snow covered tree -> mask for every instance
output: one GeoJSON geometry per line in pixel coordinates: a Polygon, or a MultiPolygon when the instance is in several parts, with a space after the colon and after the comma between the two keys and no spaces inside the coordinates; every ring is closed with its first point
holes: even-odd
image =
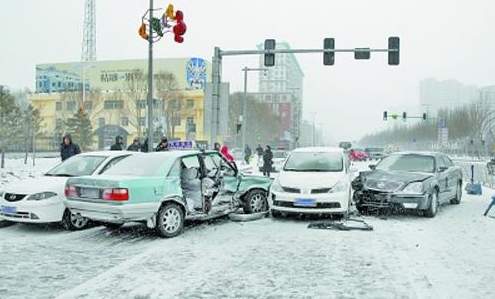
{"type": "Polygon", "coordinates": [[[93,143],[93,131],[90,119],[87,112],[81,109],[79,109],[74,115],[74,116],[68,119],[65,123],[67,129],[66,133],[70,133],[72,138],[73,142],[78,143],[83,151],[90,149],[93,143]]]}
{"type": "Polygon", "coordinates": [[[19,108],[16,104],[15,98],[10,91],[6,89],[2,86],[0,86],[0,134],[1,168],[4,168],[5,164],[5,154],[6,150],[13,146],[18,146],[19,138],[22,134],[22,130],[20,124],[22,120],[22,116],[21,112],[19,108]]]}

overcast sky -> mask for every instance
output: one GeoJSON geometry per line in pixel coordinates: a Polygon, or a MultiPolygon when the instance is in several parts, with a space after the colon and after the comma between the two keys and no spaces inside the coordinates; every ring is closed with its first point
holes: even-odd
{"type": "MultiPolygon", "coordinates": [[[[325,37],[335,37],[336,48],[352,48],[359,47],[386,48],[388,36],[399,36],[401,40],[401,65],[388,67],[386,53],[371,53],[371,59],[356,61],[351,53],[336,53],[335,66],[323,66],[321,54],[296,54],[305,74],[304,83],[303,115],[305,119],[311,119],[310,112],[316,112],[315,120],[333,140],[356,140],[365,134],[385,129],[387,124],[382,121],[382,111],[419,113],[419,81],[426,78],[455,79],[467,84],[482,86],[495,84],[495,0],[320,0],[293,1],[283,0],[178,0],[173,2],[155,1],[155,7],[165,7],[170,3],[184,12],[187,31],[183,45],[175,43],[171,34],[154,46],[154,56],[159,58],[193,56],[211,59],[215,45],[224,50],[255,49],[256,45],[269,38],[287,42],[294,48],[321,48],[325,37]]],[[[79,61],[81,58],[84,0],[2,0],[0,5],[0,25],[2,29],[0,45],[0,83],[14,89],[27,87],[34,91],[35,64],[79,61]]],[[[147,44],[137,34],[141,19],[149,4],[149,0],[96,0],[97,36],[97,60],[147,59],[147,44]]],[[[258,67],[258,56],[224,57],[221,80],[231,82],[231,91],[243,91],[243,66],[258,67]]],[[[249,72],[248,89],[254,92],[257,87],[258,73],[249,72]]]]}

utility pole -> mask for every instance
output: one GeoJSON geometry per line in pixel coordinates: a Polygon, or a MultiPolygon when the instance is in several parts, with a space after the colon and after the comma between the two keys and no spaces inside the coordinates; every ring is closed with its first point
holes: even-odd
{"type": "MultiPolygon", "coordinates": [[[[152,37],[153,35],[153,31],[152,26],[149,26],[148,41],[149,46],[148,67],[148,93],[147,97],[148,113],[148,129],[147,133],[148,145],[148,152],[151,152],[153,148],[153,136],[152,132],[153,108],[153,41],[152,37]]],[[[149,14],[150,20],[153,20],[153,0],[150,0],[149,9],[149,14]]]]}
{"type": "Polygon", "coordinates": [[[269,69],[263,68],[251,68],[245,67],[242,69],[244,72],[244,88],[243,99],[242,120],[242,127],[241,131],[242,135],[242,148],[244,149],[246,145],[247,120],[248,119],[247,112],[247,72],[250,71],[266,71],[269,69]]]}

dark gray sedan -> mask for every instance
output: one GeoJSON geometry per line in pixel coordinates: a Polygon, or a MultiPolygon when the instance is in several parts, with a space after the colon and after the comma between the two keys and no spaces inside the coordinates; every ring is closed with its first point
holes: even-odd
{"type": "Polygon", "coordinates": [[[430,152],[397,152],[383,159],[376,165],[370,165],[371,171],[362,171],[352,184],[354,191],[353,199],[359,212],[365,213],[371,210],[380,210],[385,209],[399,211],[407,209],[423,210],[426,217],[434,217],[440,204],[446,203],[459,204],[462,196],[462,171],[460,167],[454,165],[451,159],[442,153],[430,152]]]}

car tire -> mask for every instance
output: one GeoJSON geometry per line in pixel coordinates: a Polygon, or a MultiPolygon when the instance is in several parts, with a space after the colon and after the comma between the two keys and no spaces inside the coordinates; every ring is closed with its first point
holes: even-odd
{"type": "Polygon", "coordinates": [[[462,196],[462,184],[460,181],[457,183],[456,190],[456,194],[455,198],[451,199],[450,202],[452,204],[460,204],[462,196]]]}
{"type": "Polygon", "coordinates": [[[156,230],[160,237],[170,238],[178,235],[182,232],[184,221],[184,213],[182,209],[178,204],[174,203],[166,203],[162,205],[157,214],[157,221],[156,230]]]}
{"type": "Polygon", "coordinates": [[[85,228],[86,228],[89,223],[89,219],[83,217],[79,214],[72,213],[68,208],[64,212],[62,222],[62,226],[67,230],[75,231],[76,230],[81,230],[85,228]]]}
{"type": "Polygon", "coordinates": [[[253,189],[255,190],[251,190],[245,195],[243,209],[245,214],[249,214],[254,213],[263,212],[268,210],[267,196],[267,192],[263,190],[259,189],[253,189]]]}
{"type": "Polygon", "coordinates": [[[436,214],[438,210],[438,192],[434,189],[430,195],[429,205],[427,211],[426,209],[424,215],[427,217],[431,218],[435,217],[436,214]]]}
{"type": "Polygon", "coordinates": [[[104,222],[100,224],[104,226],[108,229],[112,230],[116,230],[120,228],[122,225],[123,227],[123,223],[114,223],[104,222]]]}

